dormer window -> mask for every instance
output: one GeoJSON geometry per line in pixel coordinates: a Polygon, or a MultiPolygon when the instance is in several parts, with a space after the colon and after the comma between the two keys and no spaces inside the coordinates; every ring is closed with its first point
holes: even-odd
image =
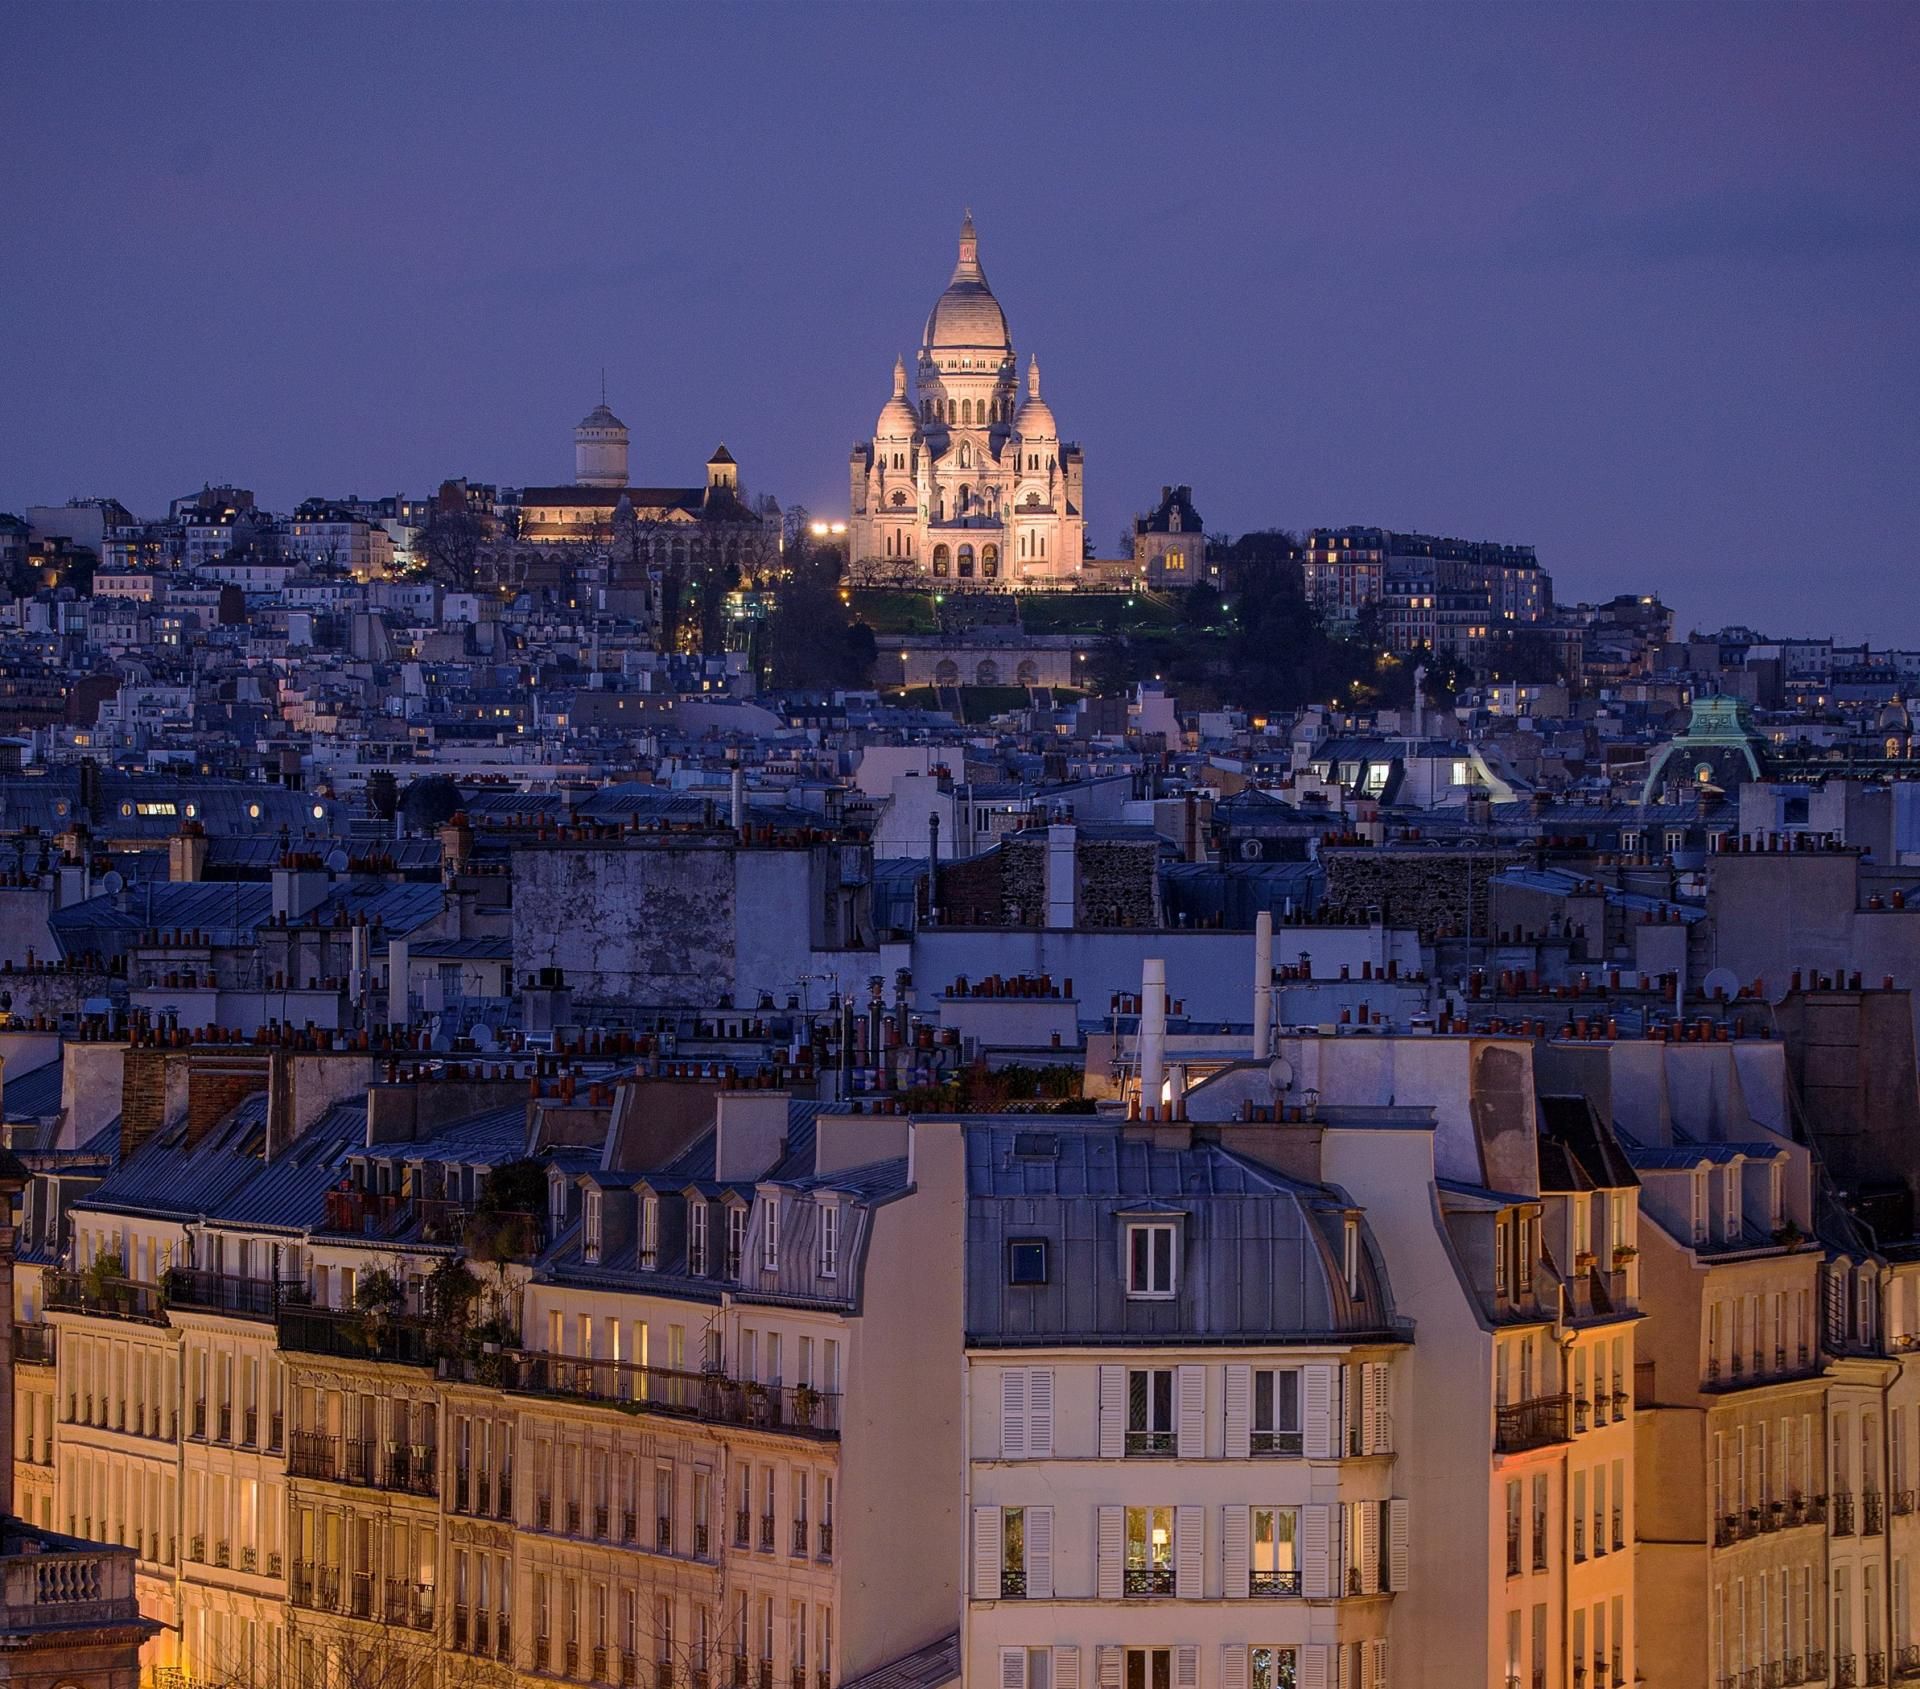
{"type": "Polygon", "coordinates": [[[1778,1231],[1785,1224],[1784,1197],[1784,1165],[1776,1159],[1769,1167],[1769,1213],[1771,1229],[1778,1231]]]}
{"type": "Polygon", "coordinates": [[[820,1205],[820,1277],[829,1278],[837,1276],[839,1253],[840,1213],[838,1203],[826,1202],[820,1205]]]}
{"type": "Polygon", "coordinates": [[[1170,1221],[1130,1222],[1126,1228],[1127,1294],[1130,1299],[1171,1299],[1175,1293],[1177,1226],[1170,1221]]]}
{"type": "Polygon", "coordinates": [[[693,1199],[688,1210],[688,1271],[695,1276],[705,1276],[709,1270],[709,1206],[704,1200],[693,1199]]]}
{"type": "Polygon", "coordinates": [[[1349,1216],[1343,1224],[1343,1275],[1349,1297],[1357,1300],[1360,1295],[1360,1271],[1361,1257],[1359,1221],[1349,1216]]]}
{"type": "Polygon", "coordinates": [[[659,1238],[659,1197],[650,1193],[642,1197],[640,1208],[639,1266],[643,1270],[652,1270],[657,1266],[659,1238]]]}
{"type": "Polygon", "coordinates": [[[1697,1244],[1706,1242],[1709,1237],[1709,1172],[1704,1166],[1697,1166],[1693,1171],[1691,1183],[1691,1216],[1693,1241],[1697,1244]]]}
{"type": "Polygon", "coordinates": [[[779,1269],[779,1200],[777,1196],[769,1196],[763,1199],[762,1270],[774,1274],[779,1269]]]}
{"type": "Polygon", "coordinates": [[[567,1218],[568,1206],[565,1180],[559,1176],[550,1181],[549,1192],[550,1218],[550,1232],[556,1235],[564,1228],[567,1218]]]}
{"type": "Polygon", "coordinates": [[[725,1271],[727,1277],[731,1279],[739,1277],[744,1257],[744,1249],[747,1227],[747,1212],[745,1208],[737,1205],[728,1208],[725,1271]]]}
{"type": "Polygon", "coordinates": [[[603,1197],[599,1189],[589,1189],[585,1196],[582,1253],[583,1259],[590,1263],[597,1263],[601,1258],[603,1230],[603,1197]]]}
{"type": "Polygon", "coordinates": [[[1741,1229],[1740,1164],[1736,1161],[1727,1165],[1723,1171],[1723,1201],[1722,1234],[1724,1239],[1730,1241],[1737,1238],[1741,1229]]]}

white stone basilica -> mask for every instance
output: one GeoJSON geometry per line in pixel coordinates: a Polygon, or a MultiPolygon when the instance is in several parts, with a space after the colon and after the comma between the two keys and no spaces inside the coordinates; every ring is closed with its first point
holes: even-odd
{"type": "Polygon", "coordinates": [[[916,407],[908,398],[905,363],[896,361],[892,395],[880,413],[871,440],[856,444],[850,461],[850,554],[856,578],[1002,590],[1067,582],[1078,574],[1083,553],[1082,453],[1077,444],[1062,444],[1051,410],[1041,397],[1038,360],[1030,361],[1023,398],[1006,320],[981,268],[971,213],[961,227],[957,267],[927,320],[915,378],[916,407]]]}

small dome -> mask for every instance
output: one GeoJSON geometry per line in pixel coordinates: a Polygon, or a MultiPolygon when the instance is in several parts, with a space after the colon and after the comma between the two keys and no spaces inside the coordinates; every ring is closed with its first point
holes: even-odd
{"type": "Polygon", "coordinates": [[[890,439],[911,437],[918,427],[918,420],[906,396],[906,372],[904,361],[896,359],[891,396],[880,412],[874,431],[876,436],[890,439]]]}
{"type": "Polygon", "coordinates": [[[1028,393],[1019,406],[1014,419],[1014,431],[1023,439],[1057,439],[1057,426],[1050,408],[1040,395],[1040,380],[1036,356],[1030,360],[1028,379],[1028,393]]]}
{"type": "Polygon", "coordinates": [[[978,260],[977,240],[969,211],[960,233],[958,262],[949,283],[927,319],[924,336],[924,350],[930,354],[946,351],[992,352],[1011,357],[1011,342],[1003,311],[991,291],[978,260]]]}
{"type": "Polygon", "coordinates": [[[619,430],[626,433],[626,425],[602,402],[577,425],[578,430],[619,430]]]}

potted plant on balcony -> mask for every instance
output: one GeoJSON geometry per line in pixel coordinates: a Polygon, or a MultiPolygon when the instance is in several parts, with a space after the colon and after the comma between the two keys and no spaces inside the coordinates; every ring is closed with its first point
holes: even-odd
{"type": "Polygon", "coordinates": [[[1623,1269],[1637,1257],[1637,1247],[1631,1244],[1615,1245],[1612,1254],[1612,1261],[1615,1269],[1623,1269]]]}
{"type": "Polygon", "coordinates": [[[127,1296],[124,1270],[118,1256],[103,1247],[82,1272],[83,1287],[88,1301],[98,1305],[117,1308],[123,1306],[127,1296]]]}
{"type": "Polygon", "coordinates": [[[480,1291],[479,1279],[463,1261],[451,1257],[441,1260],[428,1276],[424,1289],[424,1309],[428,1323],[428,1348],[440,1369],[446,1371],[467,1358],[474,1310],[480,1291]]]}
{"type": "Polygon", "coordinates": [[[792,1403],[795,1422],[802,1427],[812,1427],[820,1410],[822,1399],[820,1393],[812,1386],[802,1384],[794,1390],[792,1403]]]}
{"type": "Polygon", "coordinates": [[[355,1306],[363,1314],[369,1339],[377,1350],[404,1302],[404,1287],[396,1275],[388,1269],[376,1267],[368,1270],[357,1279],[354,1296],[355,1306]]]}
{"type": "Polygon", "coordinates": [[[1596,1257],[1593,1251],[1577,1251],[1574,1257],[1574,1269],[1577,1274],[1583,1274],[1591,1271],[1595,1265],[1596,1257]]]}
{"type": "Polygon", "coordinates": [[[1796,1248],[1806,1241],[1806,1235],[1793,1220],[1789,1219],[1773,1231],[1772,1240],[1775,1244],[1788,1249],[1796,1248]]]}

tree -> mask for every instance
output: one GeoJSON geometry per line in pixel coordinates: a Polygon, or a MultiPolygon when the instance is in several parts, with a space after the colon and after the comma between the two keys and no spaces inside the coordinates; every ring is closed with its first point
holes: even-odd
{"type": "Polygon", "coordinates": [[[779,588],[768,624],[765,645],[772,686],[779,691],[854,688],[870,686],[878,647],[871,628],[856,618],[841,597],[839,588],[840,558],[834,548],[817,546],[804,531],[788,550],[789,579],[779,588]]]}
{"type": "Polygon", "coordinates": [[[436,508],[425,528],[416,537],[415,550],[424,559],[428,575],[445,585],[456,590],[471,590],[475,582],[476,568],[487,534],[486,522],[470,510],[462,508],[436,508]]]}

